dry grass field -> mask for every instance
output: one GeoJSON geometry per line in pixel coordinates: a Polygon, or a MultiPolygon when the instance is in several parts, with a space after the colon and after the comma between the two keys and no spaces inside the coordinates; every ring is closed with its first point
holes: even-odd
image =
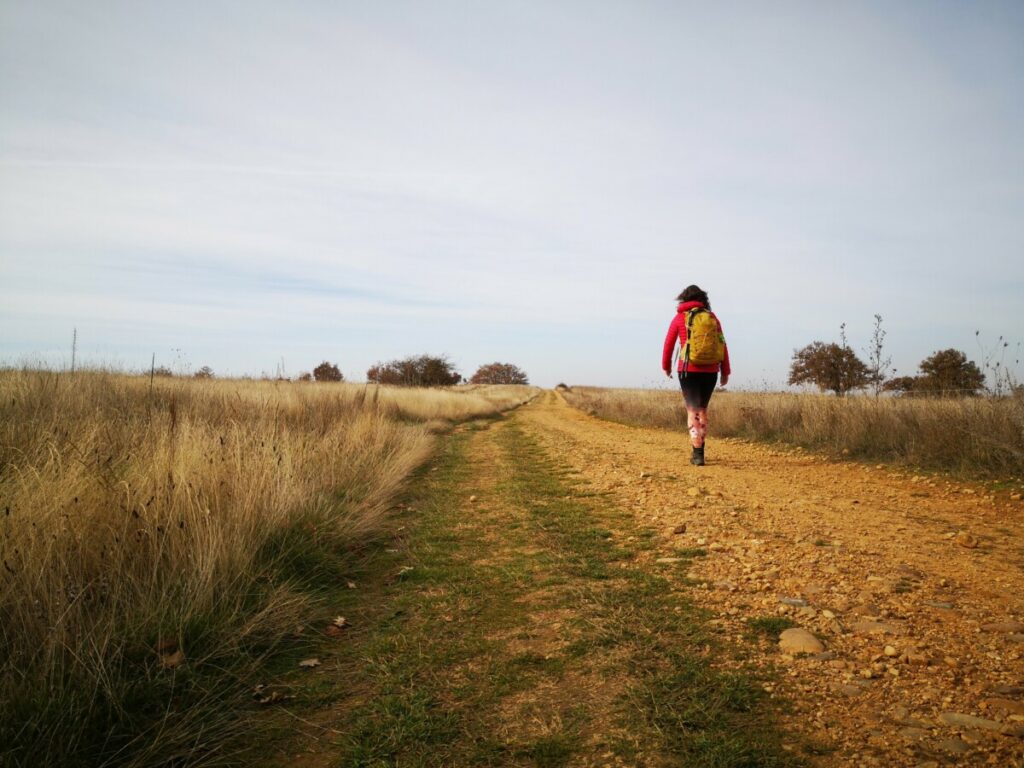
{"type": "Polygon", "coordinates": [[[156,379],[99,372],[69,374],[9,370],[0,372],[0,704],[0,763],[47,765],[183,765],[200,752],[208,763],[236,748],[229,732],[232,701],[245,693],[237,681],[301,623],[314,597],[303,585],[329,571],[337,578],[337,558],[383,530],[396,495],[433,450],[433,432],[452,421],[492,416],[531,397],[530,387],[483,387],[470,390],[407,390],[350,385],[156,379]]]}
{"type": "MultiPolygon", "coordinates": [[[[860,459],[891,461],[922,468],[954,472],[963,476],[1001,478],[1024,475],[1024,396],[957,398],[911,398],[858,396],[839,398],[829,395],[774,393],[719,392],[714,395],[710,411],[710,435],[775,441],[860,459]]],[[[575,387],[564,393],[569,403],[590,414],[626,424],[686,429],[686,413],[678,390],[640,390],[575,387]]]]}
{"type": "Polygon", "coordinates": [[[764,439],[819,449],[818,455],[742,440],[715,441],[709,467],[686,464],[685,415],[678,392],[575,388],[560,395],[527,387],[464,387],[425,390],[357,385],[135,377],[101,372],[6,371],[0,381],[0,765],[120,766],[597,764],[796,765],[825,753],[832,764],[861,765],[864,731],[877,713],[913,703],[914,743],[892,726],[868,746],[882,764],[913,766],[943,750],[951,718],[972,717],[1003,734],[991,744],[965,732],[954,747],[1009,763],[1024,756],[1024,730],[959,682],[961,666],[992,690],[1012,690],[1020,669],[1019,511],[1024,440],[1024,402],[1020,398],[945,400],[718,393],[712,405],[712,435],[764,439]],[[839,658],[794,660],[803,688],[788,689],[774,672],[778,631],[805,625],[839,658]],[[858,615],[884,618],[901,637],[891,668],[863,670],[880,648],[857,628],[858,615]],[[962,486],[941,471],[1008,481],[1003,488],[962,486]],[[906,470],[830,461],[822,453],[907,464],[906,470]],[[351,619],[341,636],[327,632],[336,614],[351,619]],[[941,627],[932,622],[933,605],[951,606],[941,627]],[[773,686],[800,714],[787,717],[773,686]],[[966,641],[987,631],[981,650],[966,641]]]}

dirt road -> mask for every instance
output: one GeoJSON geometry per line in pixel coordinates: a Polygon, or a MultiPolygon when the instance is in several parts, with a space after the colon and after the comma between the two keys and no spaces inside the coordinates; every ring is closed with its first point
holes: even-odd
{"type": "Polygon", "coordinates": [[[1021,509],[946,481],[727,440],[710,441],[707,467],[690,467],[685,434],[604,422],[573,409],[552,391],[499,420],[458,426],[404,508],[403,526],[355,579],[360,588],[336,590],[330,604],[351,623],[341,636],[326,639],[316,669],[299,671],[289,683],[289,722],[307,731],[273,757],[274,766],[553,766],[1024,765],[1024,557],[1021,509]],[[778,635],[788,627],[805,629],[823,646],[802,654],[780,648],[778,635]]]}
{"type": "Polygon", "coordinates": [[[648,553],[651,568],[678,546],[703,547],[709,556],[694,561],[688,575],[699,582],[698,599],[715,613],[721,633],[739,640],[754,622],[772,628],[768,617],[785,617],[814,634],[826,648],[817,654],[793,656],[774,646],[761,654],[760,663],[782,666],[780,694],[795,703],[787,726],[836,749],[822,764],[928,765],[1024,765],[1024,543],[1024,506],[994,503],[979,490],[883,468],[830,462],[817,457],[731,440],[710,440],[706,468],[689,466],[685,435],[608,423],[570,409],[556,393],[548,393],[515,416],[549,453],[572,465],[593,488],[611,493],[618,504],[633,511],[637,524],[657,526],[662,550],[648,553]]]}

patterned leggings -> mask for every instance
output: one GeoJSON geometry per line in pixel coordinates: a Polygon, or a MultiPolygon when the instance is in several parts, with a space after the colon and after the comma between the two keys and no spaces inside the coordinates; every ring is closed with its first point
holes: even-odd
{"type": "Polygon", "coordinates": [[[706,408],[693,408],[687,407],[687,412],[689,432],[691,440],[691,445],[696,448],[703,447],[707,433],[708,425],[708,413],[706,408]]]}
{"type": "Polygon", "coordinates": [[[679,379],[687,411],[689,432],[692,446],[696,448],[703,448],[708,429],[708,416],[707,409],[718,379],[718,373],[692,372],[687,374],[679,373],[679,379]]]}

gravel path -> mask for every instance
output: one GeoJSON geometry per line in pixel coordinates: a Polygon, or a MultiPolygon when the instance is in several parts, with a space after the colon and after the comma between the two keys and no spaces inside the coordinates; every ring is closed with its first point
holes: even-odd
{"type": "Polygon", "coordinates": [[[702,547],[709,555],[694,562],[689,575],[703,586],[696,591],[726,636],[749,636],[751,619],[782,618],[812,633],[825,650],[810,654],[788,652],[773,643],[757,662],[781,667],[780,695],[795,703],[785,723],[834,750],[820,760],[823,765],[1024,765],[1024,527],[1021,502],[999,499],[939,477],[919,477],[887,468],[831,462],[820,457],[733,440],[709,440],[706,468],[689,466],[686,435],[605,422],[578,412],[552,391],[519,412],[517,419],[545,448],[580,472],[583,480],[662,532],[663,551],[650,553],[651,567],[680,547],[702,547]]]}

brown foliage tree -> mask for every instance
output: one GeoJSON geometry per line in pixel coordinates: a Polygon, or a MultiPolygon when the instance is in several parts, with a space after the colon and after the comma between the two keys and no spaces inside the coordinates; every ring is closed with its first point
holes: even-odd
{"type": "Polygon", "coordinates": [[[919,378],[911,376],[901,376],[891,378],[884,383],[884,389],[887,391],[897,392],[903,394],[910,394],[915,390],[919,378]]]}
{"type": "Polygon", "coordinates": [[[852,349],[844,345],[816,341],[794,352],[789,375],[788,384],[795,385],[809,383],[814,384],[824,391],[830,391],[840,396],[856,389],[862,388],[869,383],[869,370],[852,349]]]}
{"type": "Polygon", "coordinates": [[[524,385],[529,383],[527,374],[514,364],[495,362],[480,366],[469,380],[470,384],[515,384],[524,385]]]}
{"type": "Polygon", "coordinates": [[[975,363],[967,360],[966,354],[956,349],[951,348],[935,352],[920,363],[921,376],[916,377],[915,390],[946,395],[975,395],[984,386],[985,376],[975,363]]]}
{"type": "Polygon", "coordinates": [[[337,365],[326,361],[324,361],[313,369],[312,375],[316,382],[340,382],[344,380],[343,375],[337,365]]]}
{"type": "Polygon", "coordinates": [[[391,361],[387,363],[377,363],[367,371],[367,380],[372,383],[422,387],[455,385],[461,381],[461,376],[454,368],[454,364],[444,356],[421,355],[391,361]]]}

